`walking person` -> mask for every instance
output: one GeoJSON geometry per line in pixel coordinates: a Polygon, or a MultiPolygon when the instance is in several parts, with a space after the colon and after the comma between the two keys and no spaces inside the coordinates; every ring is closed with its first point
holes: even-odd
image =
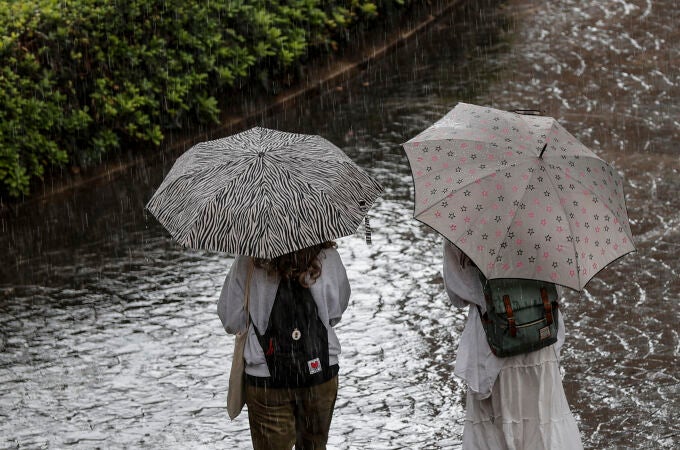
{"type": "Polygon", "coordinates": [[[296,449],[313,450],[325,449],[338,389],[338,358],[341,348],[333,327],[339,322],[349,302],[350,288],[345,269],[333,242],[327,242],[270,259],[264,259],[241,256],[236,258],[225,281],[218,304],[218,314],[227,333],[234,334],[245,329],[248,323],[248,335],[244,352],[246,379],[246,402],[254,450],[290,450],[294,444],[296,449]],[[249,284],[249,318],[244,309],[244,297],[249,284]]]}
{"type": "Polygon", "coordinates": [[[454,306],[461,308],[468,307],[468,318],[460,340],[455,365],[454,374],[464,380],[468,388],[466,400],[466,416],[463,435],[463,449],[488,450],[577,450],[583,448],[576,422],[571,412],[563,389],[559,363],[559,351],[564,342],[564,315],[558,324],[557,343],[532,352],[503,358],[494,355],[487,341],[481,320],[479,306],[483,314],[486,309],[479,269],[456,247],[445,239],[444,248],[443,277],[446,291],[454,306]]]}
{"type": "Polygon", "coordinates": [[[325,448],[337,392],[338,357],[341,348],[334,330],[348,304],[350,289],[345,270],[332,240],[355,234],[363,223],[367,242],[371,241],[367,213],[384,188],[334,144],[320,136],[255,127],[236,134],[194,145],[177,159],[146,207],[183,247],[224,252],[237,256],[225,281],[218,305],[218,313],[226,331],[237,335],[231,369],[227,411],[232,419],[241,412],[244,399],[248,407],[254,449],[325,448]]]}
{"type": "Polygon", "coordinates": [[[556,120],[535,110],[508,111],[460,102],[443,117],[403,145],[414,178],[414,218],[433,228],[449,241],[444,250],[444,281],[449,296],[456,307],[470,307],[467,322],[460,341],[455,371],[468,385],[467,415],[464,432],[464,449],[582,449],[579,433],[565,397],[559,369],[559,351],[564,341],[564,321],[560,316],[557,285],[580,291],[601,269],[627,253],[635,250],[619,172],[580,142],[556,120]],[[601,238],[603,229],[607,232],[606,240],[601,238]]]}

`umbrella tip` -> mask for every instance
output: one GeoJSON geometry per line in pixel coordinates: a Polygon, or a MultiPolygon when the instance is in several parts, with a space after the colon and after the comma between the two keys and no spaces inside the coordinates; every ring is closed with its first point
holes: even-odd
{"type": "Polygon", "coordinates": [[[539,158],[542,159],[542,157],[547,147],[547,142],[543,147],[539,155],[539,158]]]}

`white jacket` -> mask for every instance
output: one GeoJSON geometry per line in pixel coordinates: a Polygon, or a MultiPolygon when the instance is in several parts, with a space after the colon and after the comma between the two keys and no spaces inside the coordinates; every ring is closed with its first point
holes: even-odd
{"type": "MultiPolygon", "coordinates": [[[[471,264],[461,267],[460,263],[461,251],[447,240],[444,240],[443,277],[446,291],[454,306],[461,308],[468,307],[468,318],[463,332],[460,339],[455,363],[454,374],[465,381],[469,388],[479,400],[490,396],[491,390],[506,359],[494,356],[489,347],[476,304],[480,306],[482,311],[486,311],[485,302],[478,268],[471,264]]],[[[554,345],[558,356],[565,339],[564,324],[564,315],[560,309],[560,319],[558,323],[558,340],[554,345]]]]}
{"type": "MultiPolygon", "coordinates": [[[[345,269],[338,252],[333,248],[320,251],[319,258],[322,268],[320,277],[309,288],[317,306],[319,317],[328,330],[329,360],[330,365],[338,364],[338,356],[341,351],[339,341],[333,328],[340,320],[348,305],[351,292],[345,269]]],[[[250,259],[246,256],[237,256],[225,280],[218,303],[218,314],[227,333],[234,334],[246,328],[246,316],[244,308],[245,287],[250,259]]],[[[270,275],[263,269],[254,267],[250,288],[249,312],[256,327],[262,332],[266,330],[280,281],[279,275],[270,275]]],[[[264,354],[251,322],[244,353],[247,374],[260,377],[270,377],[264,354]]]]}

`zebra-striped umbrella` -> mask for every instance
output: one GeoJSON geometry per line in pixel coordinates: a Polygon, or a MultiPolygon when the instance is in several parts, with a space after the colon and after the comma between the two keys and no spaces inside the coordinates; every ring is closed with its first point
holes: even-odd
{"type": "Polygon", "coordinates": [[[212,250],[263,258],[270,258],[355,233],[369,208],[383,190],[382,186],[360,168],[340,149],[320,136],[288,133],[264,128],[254,128],[235,135],[197,144],[179,157],[146,207],[181,245],[190,248],[212,250]]]}

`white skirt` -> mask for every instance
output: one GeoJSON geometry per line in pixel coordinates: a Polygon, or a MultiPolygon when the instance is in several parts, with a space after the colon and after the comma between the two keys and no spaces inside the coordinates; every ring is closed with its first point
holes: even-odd
{"type": "Polygon", "coordinates": [[[577,424],[569,408],[564,391],[557,357],[553,345],[531,353],[506,358],[499,375],[494,384],[490,397],[482,400],[469,391],[467,395],[466,416],[463,439],[463,449],[518,450],[578,450],[583,448],[577,424]]]}

